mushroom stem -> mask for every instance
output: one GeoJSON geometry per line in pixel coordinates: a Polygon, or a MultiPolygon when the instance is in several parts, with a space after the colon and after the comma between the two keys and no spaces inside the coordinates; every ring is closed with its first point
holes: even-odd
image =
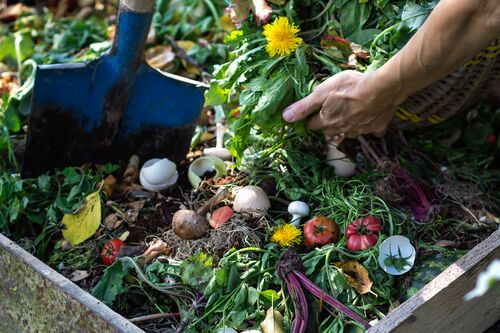
{"type": "Polygon", "coordinates": [[[301,219],[302,215],[298,214],[292,214],[292,218],[290,224],[292,224],[296,226],[299,226],[301,219]]]}
{"type": "Polygon", "coordinates": [[[231,160],[232,156],[229,150],[225,148],[224,147],[223,139],[224,137],[225,129],[224,125],[220,122],[216,122],[216,147],[208,148],[204,149],[204,154],[210,156],[210,155],[219,157],[223,160],[231,160]]]}
{"type": "Polygon", "coordinates": [[[216,148],[220,149],[224,148],[223,141],[223,140],[225,129],[221,122],[217,122],[216,127],[216,148]]]}

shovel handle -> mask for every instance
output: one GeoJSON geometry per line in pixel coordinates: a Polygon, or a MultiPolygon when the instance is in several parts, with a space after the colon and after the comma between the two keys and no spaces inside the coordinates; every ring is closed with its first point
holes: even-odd
{"type": "Polygon", "coordinates": [[[153,11],[155,3],[155,0],[121,0],[122,5],[126,7],[128,9],[135,12],[141,13],[145,13],[153,11]]]}

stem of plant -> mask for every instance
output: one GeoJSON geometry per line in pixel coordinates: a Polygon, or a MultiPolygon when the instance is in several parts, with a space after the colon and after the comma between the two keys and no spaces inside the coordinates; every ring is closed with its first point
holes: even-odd
{"type": "Polygon", "coordinates": [[[365,320],[352,310],[331,296],[325,293],[318,287],[313,283],[301,272],[293,271],[292,273],[300,282],[304,287],[316,297],[334,307],[348,316],[352,319],[362,324],[368,329],[371,325],[365,320]]]}

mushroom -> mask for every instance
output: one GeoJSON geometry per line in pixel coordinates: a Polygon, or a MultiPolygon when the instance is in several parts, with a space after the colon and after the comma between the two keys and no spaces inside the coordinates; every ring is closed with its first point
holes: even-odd
{"type": "Polygon", "coordinates": [[[269,209],[271,205],[269,199],[267,195],[261,187],[255,186],[246,186],[238,190],[234,198],[233,205],[234,211],[239,212],[252,212],[265,213],[269,209]]]}
{"type": "Polygon", "coordinates": [[[348,178],[354,175],[356,166],[344,153],[337,149],[339,143],[333,142],[335,141],[327,137],[327,147],[328,145],[326,156],[327,160],[327,164],[334,167],[334,171],[337,176],[348,178]]]}
{"type": "Polygon", "coordinates": [[[200,238],[205,235],[209,228],[209,223],[205,217],[210,208],[229,196],[228,192],[225,188],[221,188],[212,198],[208,200],[196,211],[184,209],[176,212],[173,217],[172,224],[173,230],[176,235],[184,239],[188,240],[200,238]]]}
{"type": "Polygon", "coordinates": [[[139,175],[141,186],[145,189],[149,191],[161,191],[166,189],[173,185],[177,182],[178,177],[178,173],[176,170],[176,165],[172,162],[166,158],[160,159],[156,158],[147,161],[143,166],[140,171],[139,175]]]}
{"type": "Polygon", "coordinates": [[[189,167],[188,172],[188,178],[193,188],[197,188],[203,177],[207,172],[215,172],[214,177],[218,177],[222,176],[226,174],[226,167],[223,161],[219,158],[215,156],[202,156],[192,162],[189,167]]]}
{"type": "Polygon", "coordinates": [[[209,156],[215,156],[221,159],[222,160],[227,161],[232,159],[232,156],[228,149],[224,148],[223,141],[225,130],[224,126],[219,122],[217,122],[216,127],[216,147],[205,148],[203,151],[204,155],[209,156]]]}
{"type": "Polygon", "coordinates": [[[300,201],[294,201],[289,204],[288,209],[288,213],[292,214],[292,218],[290,224],[296,225],[297,227],[300,223],[301,218],[309,215],[309,207],[307,203],[300,201]]]}

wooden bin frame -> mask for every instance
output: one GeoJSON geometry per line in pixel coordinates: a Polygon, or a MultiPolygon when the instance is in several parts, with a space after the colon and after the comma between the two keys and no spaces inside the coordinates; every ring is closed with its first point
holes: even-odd
{"type": "MultiPolygon", "coordinates": [[[[138,333],[143,331],[45,264],[24,250],[12,241],[0,234],[0,328],[0,332],[16,333],[21,332],[93,332],[106,333],[111,332],[138,333]]],[[[479,273],[485,270],[492,260],[500,257],[500,228],[457,261],[420,290],[417,294],[392,311],[366,333],[393,332],[416,333],[451,332],[480,333],[500,319],[500,296],[497,290],[490,290],[483,296],[470,301],[464,301],[463,296],[474,287],[479,273]]]]}

